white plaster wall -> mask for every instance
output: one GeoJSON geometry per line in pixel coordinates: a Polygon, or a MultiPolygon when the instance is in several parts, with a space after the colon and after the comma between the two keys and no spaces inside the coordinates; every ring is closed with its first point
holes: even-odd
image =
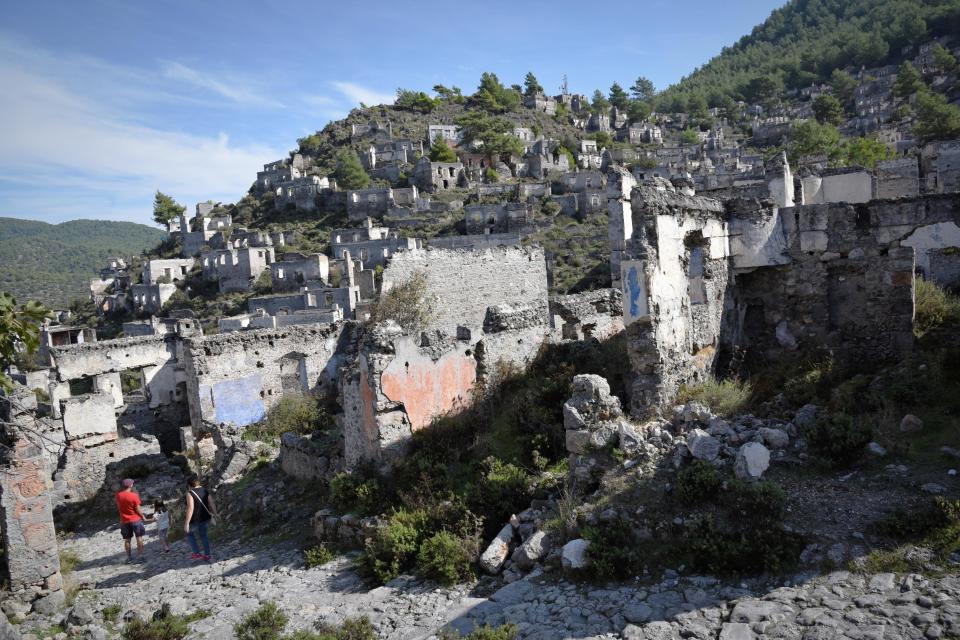
{"type": "Polygon", "coordinates": [[[913,247],[915,252],[916,265],[935,280],[936,274],[930,274],[930,262],[929,251],[952,247],[960,247],[960,229],[955,222],[943,222],[919,227],[905,239],[901,241],[901,245],[913,247]]]}
{"type": "Polygon", "coordinates": [[[63,400],[61,406],[64,427],[67,437],[71,440],[93,435],[98,435],[116,433],[117,425],[112,396],[108,394],[88,394],[63,400]]]}
{"type": "Polygon", "coordinates": [[[819,204],[844,202],[849,203],[861,203],[871,201],[873,193],[873,177],[865,171],[852,173],[823,176],[825,177],[811,176],[802,179],[804,199],[804,204],[819,204]]]}

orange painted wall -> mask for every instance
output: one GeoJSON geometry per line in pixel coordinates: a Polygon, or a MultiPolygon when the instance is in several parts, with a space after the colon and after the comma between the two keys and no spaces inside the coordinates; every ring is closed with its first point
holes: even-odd
{"type": "Polygon", "coordinates": [[[412,429],[417,430],[429,424],[432,418],[469,403],[477,374],[474,358],[452,351],[435,362],[426,357],[411,358],[405,361],[400,356],[381,374],[381,390],[392,401],[403,402],[411,422],[412,429]]]}

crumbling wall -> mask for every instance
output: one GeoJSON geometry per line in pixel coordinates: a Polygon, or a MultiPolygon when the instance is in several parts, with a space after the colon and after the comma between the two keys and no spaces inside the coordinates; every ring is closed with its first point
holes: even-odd
{"type": "Polygon", "coordinates": [[[550,299],[550,312],[555,335],[560,339],[580,340],[595,338],[602,341],[622,332],[624,328],[623,321],[622,290],[617,289],[602,289],[576,294],[557,296],[550,299]]]}
{"type": "Polygon", "coordinates": [[[191,420],[194,428],[199,430],[204,423],[228,423],[240,426],[251,424],[263,418],[267,410],[286,393],[322,391],[330,389],[340,362],[338,347],[342,329],[341,324],[329,325],[292,325],[281,329],[268,329],[229,333],[185,340],[184,355],[191,420]]]}
{"type": "Polygon", "coordinates": [[[632,413],[642,414],[669,402],[680,385],[697,379],[711,371],[718,349],[729,274],[729,232],[723,206],[715,200],[685,195],[662,185],[658,187],[643,186],[634,189],[631,196],[633,235],[626,240],[621,260],[621,279],[623,291],[623,314],[630,360],[635,375],[631,391],[632,413]]]}
{"type": "Polygon", "coordinates": [[[30,412],[36,409],[36,402],[32,393],[28,391],[9,399],[0,399],[0,418],[3,422],[0,432],[0,484],[0,529],[6,566],[6,575],[0,577],[8,585],[10,598],[20,601],[28,613],[31,608],[41,613],[50,614],[65,603],[59,560],[59,554],[50,496],[51,484],[42,440],[21,427],[21,421],[32,422],[30,412]]]}

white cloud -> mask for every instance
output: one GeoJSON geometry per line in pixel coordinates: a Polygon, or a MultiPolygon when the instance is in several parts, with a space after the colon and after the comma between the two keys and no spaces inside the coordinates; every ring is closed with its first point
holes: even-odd
{"type": "Polygon", "coordinates": [[[79,217],[122,218],[149,221],[153,192],[159,188],[185,203],[210,199],[232,201],[242,195],[251,184],[259,165],[285,155],[285,151],[261,144],[234,144],[223,132],[214,135],[190,134],[147,123],[150,104],[126,104],[118,105],[104,98],[116,87],[111,86],[122,73],[97,76],[90,68],[67,56],[57,57],[40,50],[36,56],[0,57],[0,86],[7,88],[0,104],[0,122],[6,123],[0,142],[0,214],[61,220],[79,217]],[[97,87],[82,91],[83,80],[97,87]],[[75,197],[75,206],[70,211],[69,198],[75,197]]]}
{"type": "Polygon", "coordinates": [[[244,85],[249,83],[249,80],[238,80],[224,81],[178,62],[167,62],[163,68],[163,74],[166,78],[187,83],[214,93],[239,104],[275,108],[283,108],[283,104],[274,99],[256,92],[244,85]]]}
{"type": "Polygon", "coordinates": [[[389,94],[381,93],[355,83],[342,81],[337,81],[330,83],[333,87],[347,98],[354,103],[363,103],[369,106],[384,104],[392,104],[395,98],[395,94],[389,94]]]}

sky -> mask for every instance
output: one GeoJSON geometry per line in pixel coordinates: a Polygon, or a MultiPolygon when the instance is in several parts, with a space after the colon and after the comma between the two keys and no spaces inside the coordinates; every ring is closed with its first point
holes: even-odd
{"type": "Polygon", "coordinates": [[[641,74],[661,89],[681,79],[763,21],[784,0],[742,0],[720,3],[710,0],[636,0],[630,3],[592,5],[581,0],[449,2],[366,0],[359,2],[268,2],[249,0],[84,0],[0,1],[0,217],[28,218],[53,223],[80,218],[127,220],[150,224],[153,195],[159,189],[186,205],[207,200],[234,202],[245,193],[263,164],[286,156],[298,140],[360,104],[389,103],[399,87],[427,91],[438,82],[472,94],[483,71],[494,71],[505,84],[521,83],[529,70],[550,93],[557,93],[565,74],[572,92],[589,94],[617,82],[626,88],[641,74]]]}

